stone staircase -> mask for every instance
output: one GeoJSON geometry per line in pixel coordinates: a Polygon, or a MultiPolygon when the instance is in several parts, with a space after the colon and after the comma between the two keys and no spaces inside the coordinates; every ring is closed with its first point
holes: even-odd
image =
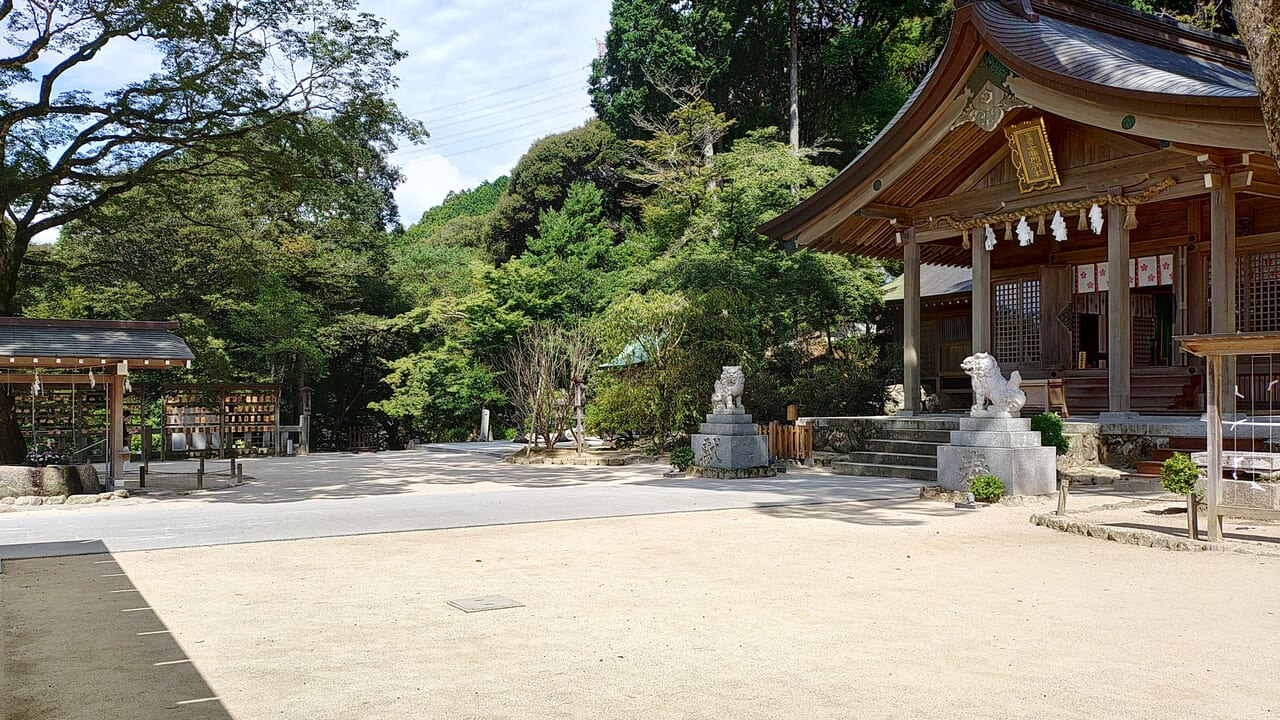
{"type": "Polygon", "coordinates": [[[913,479],[931,483],[937,482],[937,446],[950,442],[950,430],[959,429],[959,420],[951,418],[941,419],[895,418],[877,421],[864,450],[850,453],[840,459],[834,459],[830,465],[836,474],[913,479]]]}

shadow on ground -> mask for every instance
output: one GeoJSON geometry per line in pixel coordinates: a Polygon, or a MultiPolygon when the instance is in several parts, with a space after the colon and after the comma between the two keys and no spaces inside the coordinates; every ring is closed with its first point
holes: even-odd
{"type": "MultiPolygon", "coordinates": [[[[1101,525],[1154,532],[1180,538],[1187,538],[1187,531],[1185,527],[1172,527],[1165,525],[1161,525],[1126,522],[1105,522],[1101,525]]],[[[1254,535],[1224,528],[1223,539],[1230,541],[1243,541],[1280,545],[1280,538],[1274,536],[1254,535]]],[[[1206,540],[1206,534],[1202,520],[1199,531],[1199,539],[1206,540]]]]}
{"type": "Polygon", "coordinates": [[[762,502],[754,506],[758,511],[771,517],[793,519],[825,519],[864,525],[907,526],[923,524],[925,518],[958,516],[966,512],[944,504],[918,499],[919,481],[887,479],[816,473],[795,473],[763,478],[739,479],[691,478],[658,478],[630,483],[636,486],[676,487],[728,492],[755,491],[771,493],[783,496],[776,502],[762,502]]]}
{"type": "Polygon", "coordinates": [[[3,629],[0,704],[6,720],[71,720],[187,718],[230,720],[231,716],[171,634],[99,541],[101,554],[5,561],[0,569],[0,625],[3,629]]]}
{"type": "MultiPolygon", "coordinates": [[[[665,468],[659,465],[612,467],[592,466],[516,465],[488,455],[423,451],[389,451],[384,453],[354,455],[347,453],[318,454],[300,458],[253,459],[244,462],[245,484],[205,491],[176,498],[205,502],[254,503],[277,503],[396,495],[414,492],[415,488],[490,484],[526,488],[553,488],[610,483],[634,477],[638,468],[651,468],[655,474],[665,468]]],[[[194,463],[189,468],[174,462],[163,465],[165,473],[194,472],[194,463]]]]}

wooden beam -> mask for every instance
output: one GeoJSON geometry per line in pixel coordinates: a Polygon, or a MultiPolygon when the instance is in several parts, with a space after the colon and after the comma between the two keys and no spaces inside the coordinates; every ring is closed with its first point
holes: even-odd
{"type": "MultiPolygon", "coordinates": [[[[1212,333],[1234,333],[1236,329],[1236,268],[1235,203],[1234,190],[1228,182],[1210,192],[1210,240],[1211,312],[1210,317],[1212,333]]],[[[1217,406],[1222,413],[1233,414],[1236,406],[1234,392],[1235,363],[1233,358],[1227,358],[1221,366],[1227,380],[1221,383],[1222,393],[1218,400],[1217,406]]],[[[1213,392],[1213,387],[1207,387],[1207,392],[1213,392]]]]}
{"type": "Polygon", "coordinates": [[[905,223],[912,217],[912,210],[909,208],[878,203],[869,203],[855,213],[856,216],[868,218],[895,219],[899,220],[905,223]]]}
{"type": "Polygon", "coordinates": [[[1151,174],[1184,168],[1187,162],[1185,155],[1165,150],[1160,150],[1147,153],[1060,171],[1062,186],[1051,191],[1022,195],[1016,182],[969,191],[918,203],[912,208],[916,217],[933,216],[967,217],[978,214],[988,214],[1009,208],[1004,206],[1016,204],[1026,206],[1050,202],[1068,201],[1088,196],[1079,189],[1101,184],[1107,186],[1135,184],[1149,178],[1151,174]]]}
{"type": "Polygon", "coordinates": [[[1244,248],[1252,248],[1280,244],[1280,232],[1269,232],[1243,236],[1237,236],[1236,241],[1237,251],[1244,248]]]}
{"type": "Polygon", "coordinates": [[[1132,354],[1130,290],[1127,280],[1130,253],[1129,231],[1123,227],[1126,210],[1122,205],[1108,205],[1106,209],[1107,255],[1109,282],[1107,317],[1107,330],[1108,340],[1107,355],[1109,406],[1111,412],[1129,412],[1130,408],[1132,354]]]}
{"type": "Polygon", "coordinates": [[[991,274],[990,253],[984,247],[984,228],[978,227],[970,230],[972,280],[971,300],[971,352],[991,352],[991,274]]]}
{"type": "MultiPolygon", "coordinates": [[[[1134,257],[1160,254],[1169,252],[1171,248],[1185,245],[1190,241],[1190,237],[1186,235],[1176,236],[1130,243],[1130,256],[1134,257]]],[[[1050,264],[1076,264],[1096,261],[1101,253],[1105,258],[1105,248],[1093,248],[1058,251],[1050,254],[1050,264]]]]}
{"type": "Polygon", "coordinates": [[[1240,193],[1280,199],[1280,184],[1264,182],[1256,178],[1253,170],[1233,173],[1230,178],[1231,186],[1240,193]]]}
{"type": "Polygon", "coordinates": [[[903,361],[904,409],[912,414],[920,411],[920,349],[921,345],[920,290],[920,247],[915,238],[914,229],[908,228],[905,234],[906,238],[903,248],[904,267],[903,284],[904,299],[903,310],[903,361]]]}

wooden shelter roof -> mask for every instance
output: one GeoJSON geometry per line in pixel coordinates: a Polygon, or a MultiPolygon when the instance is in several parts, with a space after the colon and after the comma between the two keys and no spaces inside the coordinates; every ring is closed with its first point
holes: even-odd
{"type": "Polygon", "coordinates": [[[179,325],[175,322],[136,322],[89,320],[70,320],[0,317],[0,368],[31,368],[70,369],[108,366],[125,360],[136,368],[184,365],[195,356],[182,339],[172,333],[179,325]]]}
{"type": "Polygon", "coordinates": [[[1266,333],[1224,333],[1178,336],[1174,338],[1181,346],[1183,350],[1200,357],[1245,355],[1250,354],[1269,354],[1280,352],[1280,332],[1268,332],[1266,333]]]}
{"type": "MultiPolygon", "coordinates": [[[[1183,171],[1194,156],[1187,149],[1204,147],[1264,151],[1267,145],[1255,88],[1244,49],[1237,41],[1096,0],[1036,0],[1024,5],[996,0],[973,0],[958,4],[949,38],[935,63],[895,117],[859,156],[816,194],[757,229],[766,236],[808,247],[886,258],[899,257],[898,234],[908,227],[937,227],[936,218],[954,210],[957,197],[980,213],[990,213],[1012,200],[1029,205],[1133,175],[1183,171]],[[1062,187],[1024,195],[1013,186],[983,178],[1009,161],[1007,141],[998,128],[1037,116],[1047,117],[1056,143],[1067,133],[1091,164],[1086,168],[1061,167],[1062,187]],[[1001,109],[997,126],[984,129],[975,120],[976,96],[993,84],[1013,102],[1001,109]]],[[[943,265],[969,265],[957,231],[943,241],[939,232],[921,245],[921,262],[943,265]]]]}

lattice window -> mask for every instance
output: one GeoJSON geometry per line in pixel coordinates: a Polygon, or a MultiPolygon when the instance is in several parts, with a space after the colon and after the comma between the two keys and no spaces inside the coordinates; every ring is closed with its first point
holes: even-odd
{"type": "Polygon", "coordinates": [[[1280,251],[1266,251],[1238,257],[1236,265],[1237,275],[1236,319],[1238,331],[1247,332],[1280,331],[1280,251]]]}
{"type": "Polygon", "coordinates": [[[970,316],[966,315],[960,315],[956,316],[946,316],[941,318],[942,328],[942,342],[958,342],[971,340],[972,334],[972,320],[970,316]]]}
{"type": "Polygon", "coordinates": [[[1001,363],[1035,363],[1040,361],[1040,282],[1037,278],[994,284],[995,312],[993,346],[996,357],[1001,363]]]}

